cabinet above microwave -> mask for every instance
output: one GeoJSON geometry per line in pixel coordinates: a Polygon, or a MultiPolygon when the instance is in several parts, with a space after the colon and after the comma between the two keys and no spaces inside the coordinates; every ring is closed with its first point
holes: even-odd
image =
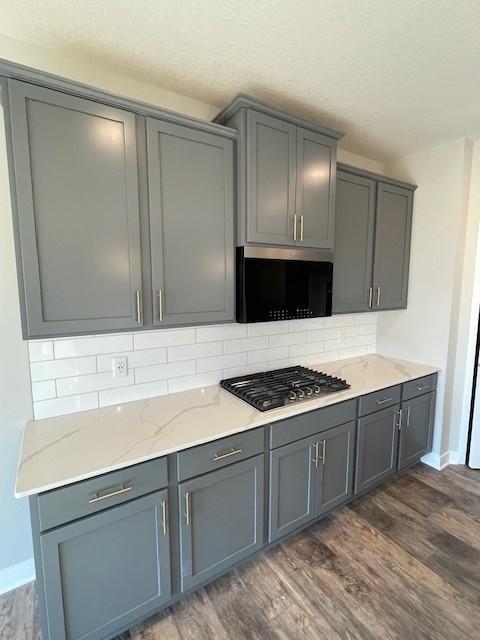
{"type": "Polygon", "coordinates": [[[336,149],[337,141],[344,135],[336,131],[294,116],[264,104],[248,96],[240,95],[223,111],[214,120],[237,130],[239,134],[237,149],[237,181],[238,195],[237,244],[241,246],[256,244],[305,248],[333,249],[335,221],[336,149]]]}

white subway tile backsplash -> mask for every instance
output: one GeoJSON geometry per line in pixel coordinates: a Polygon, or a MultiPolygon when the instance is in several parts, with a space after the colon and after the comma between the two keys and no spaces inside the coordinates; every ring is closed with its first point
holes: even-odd
{"type": "Polygon", "coordinates": [[[187,329],[171,329],[148,332],[138,333],[134,335],[134,350],[147,349],[179,345],[194,344],[196,339],[195,328],[187,329]]]}
{"type": "Polygon", "coordinates": [[[130,385],[134,383],[134,377],[133,372],[129,372],[127,376],[114,378],[111,372],[106,372],[60,379],[56,381],[57,389],[57,395],[60,397],[80,394],[94,391],[130,385]]]}
{"type": "Polygon", "coordinates": [[[223,350],[223,346],[221,342],[206,343],[191,345],[187,345],[171,347],[168,348],[168,362],[173,362],[192,359],[190,358],[197,358],[220,355],[223,350]]]}
{"type": "Polygon", "coordinates": [[[85,394],[34,402],[34,413],[35,419],[39,419],[62,415],[98,408],[98,392],[85,394]]]}
{"type": "Polygon", "coordinates": [[[235,353],[260,349],[268,347],[268,336],[260,336],[258,337],[252,337],[244,339],[229,340],[224,342],[224,353],[235,353]]]}
{"type": "Polygon", "coordinates": [[[35,382],[32,383],[32,395],[33,401],[37,401],[44,400],[56,397],[56,388],[54,380],[45,380],[47,381],[35,382]]]}
{"type": "Polygon", "coordinates": [[[31,375],[32,381],[48,380],[86,374],[95,373],[97,370],[97,361],[95,356],[88,356],[88,357],[61,359],[62,360],[52,360],[41,362],[31,362],[31,375]]]}
{"type": "Polygon", "coordinates": [[[53,359],[54,355],[53,348],[53,341],[33,341],[28,344],[29,356],[30,362],[34,362],[53,359]]]}
{"type": "Polygon", "coordinates": [[[112,360],[119,356],[127,357],[127,368],[129,369],[157,364],[161,364],[167,362],[167,348],[156,348],[154,349],[148,349],[137,351],[126,352],[97,356],[97,367],[99,372],[108,371],[113,371],[113,364],[112,360]]]}
{"type": "Polygon", "coordinates": [[[247,365],[247,353],[239,353],[237,354],[226,354],[214,357],[197,359],[197,369],[198,373],[213,371],[236,366],[247,365]]]}
{"type": "Polygon", "coordinates": [[[200,327],[196,329],[196,339],[198,343],[239,338],[247,337],[247,324],[228,324],[226,325],[217,325],[200,327]]]}
{"type": "Polygon", "coordinates": [[[135,381],[137,384],[147,382],[177,377],[195,373],[196,371],[196,363],[194,359],[189,361],[182,361],[174,363],[169,363],[144,367],[135,368],[135,381]]]}
{"type": "Polygon", "coordinates": [[[80,356],[94,355],[119,352],[124,351],[131,351],[133,348],[133,337],[129,334],[121,334],[117,335],[113,335],[60,339],[54,340],[54,349],[55,359],[64,358],[70,358],[80,356]]]}
{"type": "Polygon", "coordinates": [[[157,396],[168,394],[168,382],[164,380],[158,381],[111,389],[99,392],[99,406],[102,407],[128,402],[145,399],[157,396]]]}
{"type": "Polygon", "coordinates": [[[375,352],[377,313],[362,313],[320,318],[249,324],[227,324],[178,329],[163,329],[145,332],[33,341],[29,343],[29,349],[35,417],[41,418],[121,403],[218,383],[220,379],[298,364],[314,366],[323,362],[375,352]],[[112,358],[119,355],[127,357],[128,376],[119,378],[112,378],[112,358]]]}

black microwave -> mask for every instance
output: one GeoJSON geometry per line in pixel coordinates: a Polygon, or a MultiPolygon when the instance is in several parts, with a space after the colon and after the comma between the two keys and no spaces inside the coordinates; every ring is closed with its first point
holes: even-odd
{"type": "Polygon", "coordinates": [[[236,296],[236,314],[237,322],[257,322],[330,316],[332,311],[333,253],[324,251],[304,249],[290,249],[255,247],[237,247],[236,296]]]}

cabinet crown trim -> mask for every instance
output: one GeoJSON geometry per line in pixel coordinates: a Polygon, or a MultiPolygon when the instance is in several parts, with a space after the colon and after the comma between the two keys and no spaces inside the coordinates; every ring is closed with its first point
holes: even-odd
{"type": "Polygon", "coordinates": [[[291,114],[268,104],[246,94],[241,93],[212,120],[220,125],[230,119],[239,109],[244,108],[252,109],[257,111],[280,119],[309,130],[317,132],[336,140],[343,138],[345,134],[334,129],[291,114]]]}
{"type": "Polygon", "coordinates": [[[398,180],[381,174],[377,174],[357,167],[339,162],[337,162],[337,170],[362,177],[369,178],[382,183],[407,189],[414,191],[417,189],[417,185],[398,180]]]}

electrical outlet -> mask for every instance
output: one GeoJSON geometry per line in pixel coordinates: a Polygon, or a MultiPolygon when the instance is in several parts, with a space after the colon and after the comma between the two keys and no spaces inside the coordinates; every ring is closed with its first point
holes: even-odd
{"type": "Polygon", "coordinates": [[[113,357],[112,360],[113,378],[126,377],[128,374],[128,370],[127,357],[125,356],[113,357]]]}

